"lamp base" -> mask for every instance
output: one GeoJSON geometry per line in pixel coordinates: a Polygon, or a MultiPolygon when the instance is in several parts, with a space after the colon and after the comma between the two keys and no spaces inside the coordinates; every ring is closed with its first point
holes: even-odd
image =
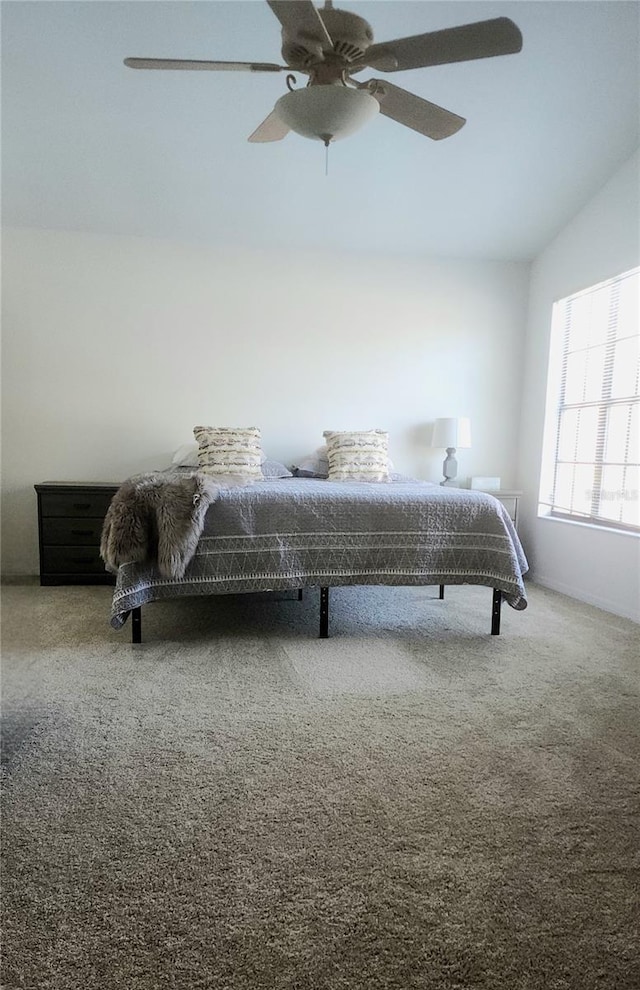
{"type": "Polygon", "coordinates": [[[447,456],[443,463],[443,470],[444,480],[439,483],[443,486],[457,487],[455,481],[457,474],[458,465],[455,456],[456,448],[449,447],[446,448],[447,456]]]}

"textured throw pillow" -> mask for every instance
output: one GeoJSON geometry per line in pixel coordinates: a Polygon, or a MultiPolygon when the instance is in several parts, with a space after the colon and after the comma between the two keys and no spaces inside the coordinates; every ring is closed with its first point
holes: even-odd
{"type": "MultiPolygon", "coordinates": [[[[178,467],[199,467],[199,445],[196,443],[189,443],[183,445],[176,450],[172,458],[172,464],[178,467]]],[[[267,459],[263,451],[260,458],[263,465],[267,459]]]]}
{"type": "Polygon", "coordinates": [[[388,462],[388,433],[380,430],[368,431],[324,431],[323,435],[327,443],[328,469],[328,477],[330,481],[355,481],[386,482],[390,481],[388,462]]]}
{"type": "Polygon", "coordinates": [[[212,427],[196,426],[193,432],[198,445],[198,453],[199,471],[214,476],[228,483],[245,483],[263,479],[261,464],[262,455],[260,430],[254,427],[248,428],[212,427]]]}
{"type": "MultiPolygon", "coordinates": [[[[328,479],[329,471],[327,448],[326,444],[318,448],[312,454],[305,455],[293,469],[294,476],[321,479],[328,479]]],[[[394,471],[394,466],[391,458],[387,458],[387,468],[390,474],[394,471]]]]}

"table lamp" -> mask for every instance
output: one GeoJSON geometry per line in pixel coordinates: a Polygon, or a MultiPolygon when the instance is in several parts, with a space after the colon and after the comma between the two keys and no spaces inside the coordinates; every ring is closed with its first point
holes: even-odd
{"type": "Polygon", "coordinates": [[[471,448],[470,419],[463,417],[447,417],[435,419],[431,446],[436,447],[446,448],[447,456],[443,463],[444,480],[439,483],[442,485],[455,487],[458,465],[455,456],[456,448],[471,448]]]}

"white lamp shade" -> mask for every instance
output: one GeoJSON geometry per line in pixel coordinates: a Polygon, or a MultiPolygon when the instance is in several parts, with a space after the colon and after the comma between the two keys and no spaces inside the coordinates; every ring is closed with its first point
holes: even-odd
{"type": "Polygon", "coordinates": [[[471,440],[470,419],[463,417],[436,418],[433,430],[432,447],[449,448],[471,448],[471,440]]]}
{"type": "Polygon", "coordinates": [[[288,127],[302,136],[326,142],[338,140],[351,134],[366,124],[379,110],[379,102],[366,91],[353,89],[340,85],[316,85],[301,89],[293,90],[281,97],[275,104],[275,112],[288,127]]]}

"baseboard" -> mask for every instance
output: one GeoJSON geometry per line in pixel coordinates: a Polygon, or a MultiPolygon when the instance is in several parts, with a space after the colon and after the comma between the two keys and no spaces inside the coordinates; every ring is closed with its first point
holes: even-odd
{"type": "Polygon", "coordinates": [[[616,615],[640,624],[640,611],[628,610],[620,606],[619,602],[582,593],[578,594],[574,588],[557,581],[548,578],[543,575],[536,574],[532,580],[534,584],[556,591],[573,599],[599,608],[616,615]]]}

